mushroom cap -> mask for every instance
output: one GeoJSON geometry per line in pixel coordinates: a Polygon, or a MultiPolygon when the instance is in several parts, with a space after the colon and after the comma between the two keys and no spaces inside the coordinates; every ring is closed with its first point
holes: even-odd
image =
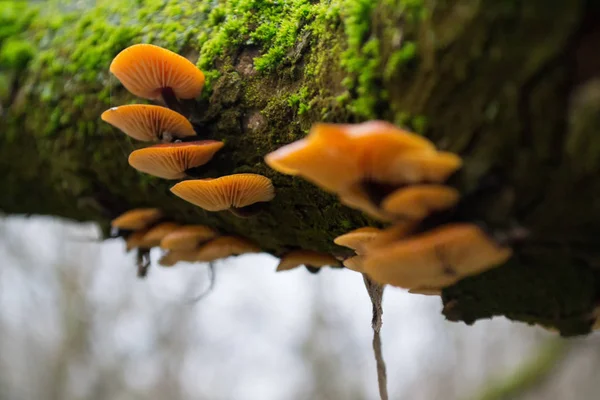
{"type": "Polygon", "coordinates": [[[187,201],[208,211],[220,211],[232,208],[240,208],[248,206],[258,202],[266,202],[272,200],[275,195],[275,190],[270,179],[261,175],[247,173],[230,175],[214,179],[187,180],[174,185],[170,190],[176,195],[187,201]]]}
{"type": "Polygon", "coordinates": [[[421,288],[417,288],[409,289],[408,292],[412,294],[417,294],[429,296],[437,296],[441,295],[442,290],[438,288],[428,287],[419,287],[421,288]]]}
{"type": "Polygon", "coordinates": [[[147,229],[143,229],[141,230],[137,230],[127,237],[126,242],[126,251],[128,252],[136,248],[145,248],[144,237],[146,234],[148,230],[147,229]]]}
{"type": "Polygon", "coordinates": [[[355,250],[356,254],[364,254],[365,249],[364,245],[374,239],[377,235],[381,233],[380,229],[372,227],[362,227],[346,233],[335,238],[334,243],[340,246],[348,247],[349,248],[355,250]]]}
{"type": "Polygon", "coordinates": [[[165,179],[181,179],[186,176],[185,171],[205,164],[210,161],[216,152],[223,147],[224,143],[220,141],[208,140],[173,143],[155,145],[133,151],[129,157],[129,164],[134,168],[142,172],[165,179]]]}
{"type": "Polygon", "coordinates": [[[126,230],[138,230],[143,229],[160,219],[163,215],[161,210],[157,208],[140,208],[136,209],[130,210],[122,214],[111,222],[111,227],[126,230]]]}
{"type": "Polygon", "coordinates": [[[405,173],[398,170],[399,159],[408,154],[435,155],[436,151],[433,143],[422,137],[402,130],[389,123],[382,121],[372,121],[359,124],[314,124],[307,138],[282,147],[266,156],[265,161],[270,167],[280,172],[293,175],[299,175],[329,192],[338,192],[347,191],[350,186],[360,181],[369,179],[385,183],[400,184],[405,182],[405,173]]]}
{"type": "Polygon", "coordinates": [[[365,272],[374,280],[382,284],[389,284],[405,288],[435,287],[440,288],[448,286],[467,276],[477,274],[500,265],[508,260],[512,254],[511,249],[500,247],[487,236],[480,228],[473,224],[458,223],[443,226],[413,237],[390,244],[366,255],[363,265],[365,272]]]}
{"type": "Polygon", "coordinates": [[[113,60],[110,66],[110,70],[119,80],[127,90],[136,96],[152,100],[160,98],[162,89],[171,88],[177,97],[183,99],[189,99],[197,97],[201,92],[205,78],[203,73],[195,65],[185,58],[169,50],[150,44],[138,44],[129,47],[120,52],[113,60]]]}
{"type": "Polygon", "coordinates": [[[409,236],[415,228],[417,224],[411,221],[401,221],[403,222],[398,222],[392,226],[380,231],[380,232],[375,238],[364,244],[364,253],[367,254],[378,251],[378,250],[403,239],[409,236]]]}
{"type": "Polygon", "coordinates": [[[187,249],[185,250],[170,250],[159,259],[159,265],[166,267],[172,266],[179,262],[192,262],[196,261],[197,255],[197,249],[187,249]]]}
{"type": "Polygon", "coordinates": [[[448,152],[437,152],[431,154],[414,152],[395,159],[392,169],[398,172],[399,183],[414,183],[427,182],[440,183],[445,181],[457,170],[462,166],[462,160],[458,155],[448,152]]]}
{"type": "Polygon", "coordinates": [[[168,234],[161,240],[160,245],[161,248],[169,250],[193,250],[197,248],[199,244],[214,238],[218,236],[218,232],[211,228],[203,225],[191,225],[187,226],[183,226],[176,229],[168,234]]]}
{"type": "Polygon", "coordinates": [[[142,239],[142,246],[138,247],[150,248],[158,246],[163,238],[167,235],[180,227],[181,226],[177,224],[172,222],[165,222],[157,225],[149,229],[142,239]]]}
{"type": "Polygon", "coordinates": [[[355,255],[357,256],[350,257],[345,260],[344,259],[343,265],[347,268],[354,271],[359,272],[364,272],[363,267],[363,265],[365,257],[362,255],[355,255]]]}
{"type": "Polygon", "coordinates": [[[278,272],[294,269],[303,265],[318,268],[325,266],[341,266],[340,262],[333,256],[329,254],[310,250],[294,250],[285,254],[280,260],[280,262],[276,270],[278,272]]]}
{"type": "Polygon", "coordinates": [[[209,241],[201,246],[196,253],[196,261],[205,262],[209,262],[228,257],[234,255],[238,255],[248,253],[257,253],[261,251],[260,247],[248,240],[232,236],[221,236],[209,241]]]}
{"type": "Polygon", "coordinates": [[[456,205],[459,199],[459,192],[455,189],[444,185],[428,184],[414,185],[399,189],[386,197],[381,204],[382,209],[386,212],[407,219],[420,220],[426,217],[430,213],[450,208],[456,205]]]}
{"type": "Polygon", "coordinates": [[[140,141],[151,141],[162,140],[166,134],[176,138],[182,138],[196,135],[193,127],[189,121],[182,115],[165,107],[150,105],[128,105],[111,108],[102,113],[101,118],[106,122],[114,126],[122,131],[129,136],[140,141]]]}

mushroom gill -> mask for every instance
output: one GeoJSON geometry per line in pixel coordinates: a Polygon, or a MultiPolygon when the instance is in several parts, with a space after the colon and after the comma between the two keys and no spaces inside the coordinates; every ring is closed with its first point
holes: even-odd
{"type": "Polygon", "coordinates": [[[189,121],[183,115],[164,107],[152,105],[139,105],[128,105],[110,108],[101,114],[102,120],[114,126],[122,131],[129,136],[140,141],[158,141],[171,142],[175,140],[196,135],[194,129],[189,121]]]}
{"type": "Polygon", "coordinates": [[[275,190],[270,179],[261,175],[245,173],[247,174],[235,174],[213,179],[187,180],[174,185],[171,190],[174,194],[191,203],[208,211],[217,211],[228,210],[239,216],[250,216],[259,210],[258,203],[269,202],[275,197],[275,190]]]}
{"type": "Polygon", "coordinates": [[[193,173],[193,169],[203,165],[210,161],[216,152],[223,147],[224,143],[220,141],[208,140],[185,142],[162,144],[152,146],[136,150],[131,153],[128,160],[130,165],[139,171],[165,179],[180,179],[185,178],[186,174],[193,173]]]}

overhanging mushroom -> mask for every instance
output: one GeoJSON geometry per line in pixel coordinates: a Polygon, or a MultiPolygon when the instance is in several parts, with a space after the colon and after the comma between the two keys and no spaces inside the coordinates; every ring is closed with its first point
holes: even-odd
{"type": "Polygon", "coordinates": [[[179,227],[165,236],[160,243],[161,248],[173,251],[188,250],[196,249],[198,245],[214,238],[218,236],[218,232],[211,228],[203,225],[191,225],[179,227]]]}
{"type": "Polygon", "coordinates": [[[111,228],[129,231],[134,231],[143,229],[158,221],[163,215],[162,211],[157,208],[140,208],[136,209],[130,210],[122,214],[111,222],[111,228]]]}
{"type": "Polygon", "coordinates": [[[235,174],[212,179],[186,180],[175,185],[170,189],[174,194],[187,201],[208,211],[219,211],[228,210],[238,216],[247,216],[252,215],[259,211],[262,203],[271,201],[275,195],[275,190],[270,179],[261,175],[245,173],[247,174],[235,174]]]}
{"type": "Polygon", "coordinates": [[[304,265],[309,271],[314,272],[325,266],[337,267],[341,266],[340,262],[333,256],[329,254],[310,250],[292,250],[281,257],[280,262],[275,270],[278,272],[290,270],[304,265]]]}
{"type": "Polygon", "coordinates": [[[136,150],[131,153],[129,157],[129,164],[139,171],[155,176],[166,179],[183,179],[187,174],[194,175],[195,173],[194,169],[203,165],[210,161],[216,152],[223,147],[224,143],[220,141],[208,140],[203,141],[183,142],[156,145],[136,150]]]}
{"type": "Polygon", "coordinates": [[[248,240],[242,238],[231,236],[220,236],[202,245],[201,246],[196,253],[196,261],[203,262],[209,262],[229,257],[229,256],[260,252],[260,247],[248,240]]]}

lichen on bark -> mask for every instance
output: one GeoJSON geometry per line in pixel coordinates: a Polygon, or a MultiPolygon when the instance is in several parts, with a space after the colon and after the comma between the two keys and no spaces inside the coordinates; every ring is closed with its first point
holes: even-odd
{"type": "Polygon", "coordinates": [[[265,0],[150,0],[131,2],[91,1],[68,2],[52,0],[39,7],[19,1],[0,2],[0,169],[0,209],[8,213],[44,213],[106,224],[111,217],[137,206],[159,206],[176,221],[205,224],[257,241],[265,251],[277,255],[297,247],[343,254],[331,239],[356,227],[379,224],[306,182],[270,171],[263,162],[264,154],[304,136],[315,121],[357,122],[373,118],[386,119],[428,136],[440,148],[461,154],[466,164],[452,182],[465,196],[456,218],[481,222],[495,232],[518,226],[530,232],[529,238],[515,246],[515,257],[505,265],[443,290],[444,314],[451,319],[469,322],[498,315],[559,328],[564,335],[588,333],[598,298],[598,234],[600,230],[600,182],[594,178],[600,167],[596,157],[598,96],[593,81],[600,69],[589,44],[598,33],[593,22],[600,12],[592,1],[390,0],[269,1],[265,0]],[[223,140],[226,144],[206,170],[206,177],[253,171],[271,177],[277,189],[277,197],[260,216],[242,220],[225,213],[206,213],[169,194],[170,183],[140,174],[127,166],[127,153],[140,146],[98,119],[107,107],[141,101],[128,95],[107,70],[111,60],[120,50],[134,43],[152,43],[171,49],[193,60],[207,74],[207,86],[191,117],[202,138],[223,140]]]}

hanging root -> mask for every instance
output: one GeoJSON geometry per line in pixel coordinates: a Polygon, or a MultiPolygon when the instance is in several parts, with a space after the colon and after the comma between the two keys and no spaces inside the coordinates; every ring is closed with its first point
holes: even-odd
{"type": "Polygon", "coordinates": [[[193,304],[199,301],[210,293],[211,293],[214,287],[216,276],[213,262],[209,263],[209,279],[210,279],[209,283],[209,287],[200,294],[190,300],[190,303],[193,304]]]}
{"type": "Polygon", "coordinates": [[[382,324],[382,315],[383,313],[382,302],[384,286],[371,281],[366,274],[363,274],[364,283],[372,303],[372,328],[374,333],[372,345],[376,362],[380,400],[388,400],[387,385],[386,367],[384,359],[383,360],[380,332],[382,324]]]}

